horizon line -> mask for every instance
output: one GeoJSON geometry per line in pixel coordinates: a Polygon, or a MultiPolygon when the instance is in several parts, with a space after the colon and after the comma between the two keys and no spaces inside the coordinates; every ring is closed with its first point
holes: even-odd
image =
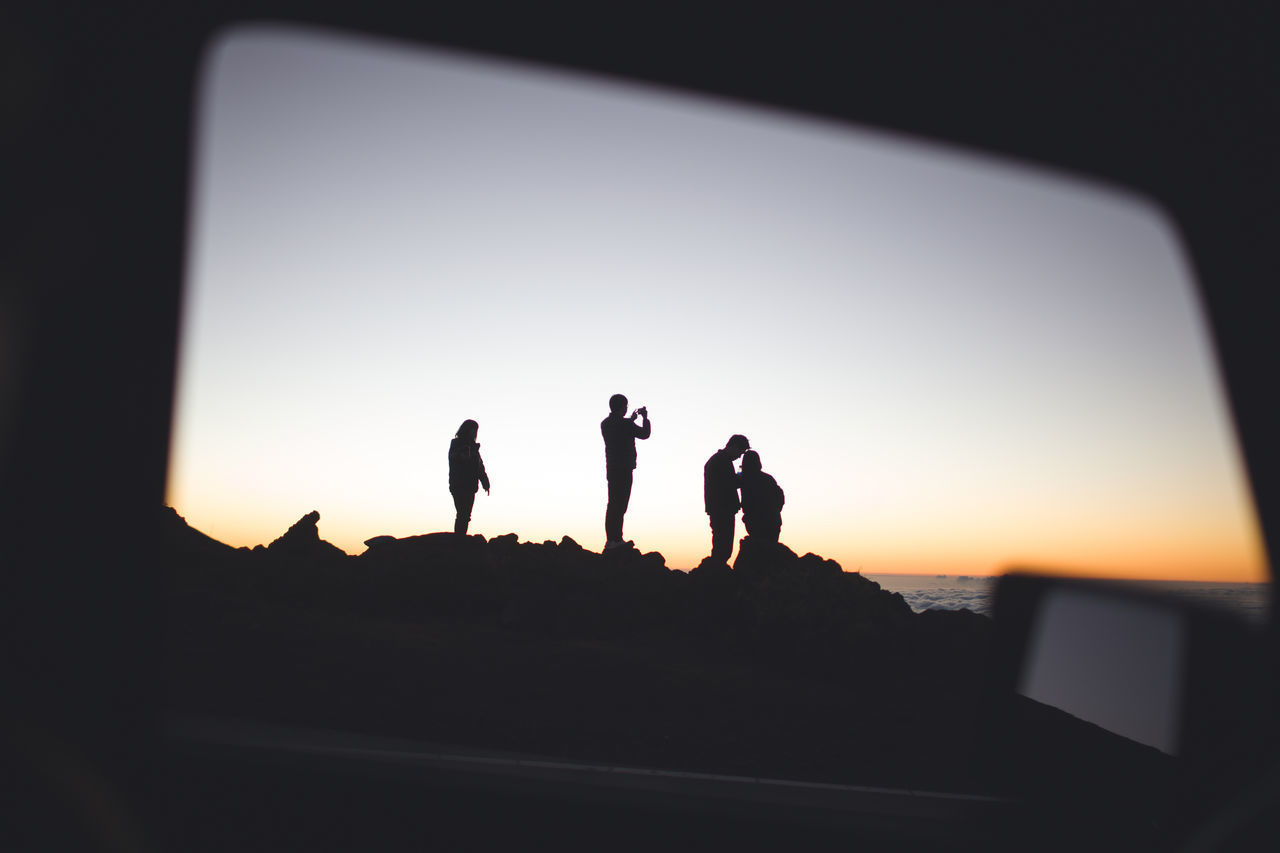
{"type": "MultiPolygon", "coordinates": [[[[1136,582],[1200,583],[1212,585],[1235,584],[1264,585],[1272,583],[1269,568],[1265,580],[1205,580],[1180,578],[1103,574],[1083,569],[1067,570],[1028,566],[1012,566],[987,572],[941,573],[934,571],[866,571],[861,568],[850,569],[840,565],[844,573],[898,577],[995,579],[1014,573],[1051,577],[1106,581],[1136,582]]],[[[171,504],[165,503],[189,528],[212,540],[231,548],[252,550],[258,547],[266,547],[284,535],[292,526],[268,542],[261,542],[254,545],[234,545],[214,537],[192,524],[171,504]]],[[[490,537],[477,533],[467,536],[480,536],[488,543],[494,539],[514,535],[519,544],[544,544],[549,541],[558,544],[567,538],[589,553],[600,554],[567,534],[562,534],[559,540],[545,539],[539,542],[523,538],[514,531],[490,537]]],[[[326,542],[351,557],[358,557],[367,552],[352,553],[321,536],[320,540],[326,542]]],[[[798,557],[813,554],[827,561],[840,562],[807,549],[804,554],[796,552],[798,557]]],[[[665,555],[657,548],[647,551],[636,547],[640,553],[658,553],[666,561],[665,555]]],[[[448,529],[412,535],[421,536],[443,533],[453,534],[448,529]]],[[[690,572],[694,567],[684,568],[666,565],[672,571],[690,572]]],[[[412,537],[392,537],[398,539],[412,537]]]]}

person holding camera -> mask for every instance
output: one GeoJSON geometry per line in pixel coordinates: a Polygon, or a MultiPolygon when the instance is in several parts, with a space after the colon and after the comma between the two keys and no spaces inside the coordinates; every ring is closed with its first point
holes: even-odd
{"type": "Polygon", "coordinates": [[[628,400],[623,394],[614,394],[609,401],[610,414],[600,424],[605,447],[608,499],[605,518],[606,551],[633,544],[623,539],[623,526],[624,516],[629,504],[637,458],[635,441],[648,439],[652,431],[646,407],[640,407],[627,417],[628,400]]]}

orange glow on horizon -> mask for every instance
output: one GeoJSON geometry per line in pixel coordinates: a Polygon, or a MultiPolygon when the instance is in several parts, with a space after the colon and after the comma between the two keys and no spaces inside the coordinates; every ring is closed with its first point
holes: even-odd
{"type": "MultiPolygon", "coordinates": [[[[833,534],[814,536],[808,533],[789,536],[785,521],[782,542],[799,554],[812,553],[838,562],[845,571],[874,574],[989,577],[1013,571],[1111,579],[1255,583],[1271,581],[1259,539],[1255,536],[1250,547],[1208,539],[1196,546],[1184,541],[1155,548],[1138,543],[1109,542],[1092,548],[1081,544],[1052,551],[1046,548],[1001,551],[999,545],[973,542],[949,552],[945,547],[913,547],[900,542],[864,539],[859,545],[833,534]]],[[[246,547],[269,544],[312,508],[320,510],[319,536],[353,556],[364,552],[364,541],[380,534],[400,538],[447,530],[451,519],[441,518],[436,525],[424,526],[402,517],[397,524],[367,521],[337,522],[326,518],[324,507],[303,507],[286,514],[264,513],[253,517],[229,513],[219,518],[186,514],[180,505],[175,507],[195,529],[231,546],[246,547]]],[[[687,527],[654,535],[627,530],[639,550],[661,552],[669,568],[687,570],[697,565],[709,550],[710,532],[704,517],[692,519],[687,527]]],[[[489,539],[514,532],[521,542],[559,541],[566,535],[588,550],[600,551],[600,536],[587,527],[561,532],[547,525],[509,529],[484,524],[480,507],[471,531],[489,539]]],[[[735,533],[739,539],[746,534],[739,520],[735,533]]]]}

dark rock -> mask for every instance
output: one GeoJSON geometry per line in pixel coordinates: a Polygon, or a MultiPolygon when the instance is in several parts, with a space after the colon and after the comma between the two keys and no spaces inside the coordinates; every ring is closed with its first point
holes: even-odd
{"type": "Polygon", "coordinates": [[[954,610],[930,609],[915,615],[915,633],[920,646],[949,659],[983,659],[988,654],[995,623],[989,618],[966,609],[954,610]]]}
{"type": "Polygon", "coordinates": [[[672,571],[666,566],[665,559],[661,553],[656,552],[646,552],[640,555],[635,564],[651,574],[657,574],[668,575],[672,571]]]}
{"type": "Polygon", "coordinates": [[[609,570],[626,574],[664,574],[668,572],[663,555],[657,552],[641,552],[629,543],[627,547],[620,547],[607,550],[598,556],[599,564],[609,570]]]}
{"type": "Polygon", "coordinates": [[[694,569],[690,570],[690,575],[701,578],[726,577],[730,575],[732,570],[726,562],[719,561],[709,556],[701,561],[694,569]]]}
{"type": "Polygon", "coordinates": [[[296,522],[280,537],[273,541],[269,547],[275,547],[283,543],[302,542],[312,542],[319,541],[318,526],[320,515],[316,509],[302,517],[296,522]]]}
{"type": "Polygon", "coordinates": [[[733,566],[734,572],[740,572],[747,576],[764,576],[783,571],[794,571],[798,568],[797,563],[799,559],[795,553],[784,544],[753,539],[748,535],[740,541],[738,555],[733,566]]]}
{"type": "Polygon", "coordinates": [[[318,531],[319,512],[314,510],[294,523],[284,534],[268,545],[266,549],[268,553],[293,559],[317,559],[321,560],[347,557],[346,553],[330,543],[320,538],[318,531]]]}
{"type": "Polygon", "coordinates": [[[429,569],[441,572],[464,571],[493,568],[494,561],[489,544],[481,535],[461,536],[451,532],[436,532],[402,538],[378,537],[365,543],[370,548],[359,559],[383,566],[394,565],[422,570],[429,569]]]}
{"type": "Polygon", "coordinates": [[[833,560],[825,559],[813,553],[807,553],[798,560],[798,568],[802,571],[814,575],[837,576],[843,574],[843,570],[839,563],[833,560]]]}
{"type": "Polygon", "coordinates": [[[218,541],[191,527],[187,523],[172,507],[165,506],[161,509],[158,542],[160,553],[167,558],[178,562],[190,564],[209,564],[227,560],[237,553],[237,549],[218,541]]]}
{"type": "Polygon", "coordinates": [[[620,547],[597,555],[565,535],[560,541],[520,542],[514,532],[492,539],[441,532],[408,537],[374,536],[360,556],[351,558],[318,537],[319,512],[309,513],[268,546],[236,551],[193,530],[171,511],[166,515],[171,553],[199,553],[233,571],[208,573],[195,580],[261,607],[302,607],[340,619],[370,619],[502,629],[559,639],[593,642],[662,637],[664,642],[692,641],[731,655],[744,655],[785,672],[800,672],[826,680],[963,665],[964,658],[983,654],[988,642],[989,619],[969,613],[914,614],[903,598],[859,574],[843,572],[839,564],[810,552],[801,557],[785,545],[742,539],[734,567],[707,558],[689,573],[669,570],[661,553],[620,547]]]}
{"type": "Polygon", "coordinates": [[[382,535],[373,537],[364,541],[364,543],[368,549],[372,549],[394,543],[398,540],[394,537],[387,535],[382,535]]]}

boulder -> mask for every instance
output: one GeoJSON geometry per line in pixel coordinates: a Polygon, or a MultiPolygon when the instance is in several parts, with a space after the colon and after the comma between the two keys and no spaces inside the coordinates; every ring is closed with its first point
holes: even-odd
{"type": "Polygon", "coordinates": [[[399,540],[389,535],[381,535],[370,538],[364,541],[366,548],[370,550],[384,546],[391,545],[399,540]]]}
{"type": "Polygon", "coordinates": [[[690,570],[690,575],[694,577],[703,578],[709,578],[728,577],[732,571],[728,564],[722,561],[715,560],[713,557],[708,556],[701,561],[698,566],[690,570]]]}
{"type": "Polygon", "coordinates": [[[760,577],[798,569],[798,556],[784,544],[760,540],[754,540],[749,536],[745,536],[739,543],[738,555],[733,566],[734,572],[740,572],[745,577],[760,577]]]}
{"type": "Polygon", "coordinates": [[[319,512],[314,510],[298,520],[281,536],[267,546],[266,551],[269,555],[297,560],[322,560],[348,557],[345,552],[328,542],[320,538],[318,531],[319,512]]]}
{"type": "Polygon", "coordinates": [[[359,559],[382,567],[394,566],[416,570],[427,569],[447,573],[473,571],[477,569],[493,569],[495,562],[490,545],[481,535],[459,535],[452,532],[436,532],[401,538],[382,536],[366,541],[368,549],[359,559]]]}

